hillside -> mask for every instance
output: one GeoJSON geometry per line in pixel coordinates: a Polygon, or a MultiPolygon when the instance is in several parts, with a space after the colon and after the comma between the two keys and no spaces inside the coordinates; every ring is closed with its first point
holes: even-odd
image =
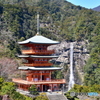
{"type": "Polygon", "coordinates": [[[92,9],[95,11],[96,11],[100,12],[100,6],[98,6],[92,9]]]}
{"type": "Polygon", "coordinates": [[[90,55],[90,59],[86,60],[85,61],[84,74],[85,72],[85,84],[88,85],[96,84],[100,84],[99,78],[100,70],[100,44],[97,43],[100,43],[100,13],[92,10],[83,8],[79,6],[76,6],[64,0],[39,0],[37,3],[31,2],[35,0],[14,0],[14,2],[11,0],[4,0],[6,1],[1,0],[0,7],[0,44],[5,50],[1,52],[0,53],[0,57],[4,57],[17,58],[17,55],[20,54],[20,48],[17,42],[20,41],[24,40],[36,34],[36,18],[37,10],[40,14],[40,33],[45,36],[52,39],[62,41],[73,42],[71,41],[78,42],[82,42],[82,41],[86,42],[85,46],[88,50],[90,55]],[[87,43],[86,41],[88,41],[88,45],[87,43]]]}

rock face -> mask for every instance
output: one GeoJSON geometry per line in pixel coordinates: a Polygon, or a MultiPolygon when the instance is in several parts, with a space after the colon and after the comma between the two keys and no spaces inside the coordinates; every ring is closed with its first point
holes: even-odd
{"type": "MultiPolygon", "coordinates": [[[[78,84],[82,84],[84,79],[84,72],[83,68],[86,63],[86,62],[89,57],[89,51],[87,50],[88,44],[89,46],[88,41],[83,41],[81,42],[73,42],[74,46],[74,57],[73,55],[74,59],[73,57],[74,61],[73,65],[74,67],[74,71],[75,83],[78,84]]],[[[61,44],[51,46],[47,49],[51,49],[49,50],[54,49],[55,51],[55,55],[58,55],[59,57],[55,59],[52,59],[51,62],[53,62],[53,63],[58,65],[64,68],[65,69],[63,69],[65,73],[64,74],[65,77],[67,82],[69,81],[69,67],[68,69],[67,69],[63,66],[68,66],[68,68],[70,65],[70,59],[69,61],[70,53],[70,42],[62,41],[64,42],[59,43],[61,44]]]]}

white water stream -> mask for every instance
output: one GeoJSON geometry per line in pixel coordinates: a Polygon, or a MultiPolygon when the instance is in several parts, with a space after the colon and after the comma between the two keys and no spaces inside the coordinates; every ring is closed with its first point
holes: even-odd
{"type": "Polygon", "coordinates": [[[73,87],[75,83],[74,79],[73,68],[73,43],[71,43],[70,46],[70,74],[69,78],[68,91],[73,87]]]}

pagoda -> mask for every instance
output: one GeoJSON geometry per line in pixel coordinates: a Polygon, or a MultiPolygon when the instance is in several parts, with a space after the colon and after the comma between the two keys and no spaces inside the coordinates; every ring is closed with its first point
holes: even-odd
{"type": "Polygon", "coordinates": [[[57,56],[52,55],[55,53],[54,50],[48,50],[48,46],[54,45],[60,43],[57,41],[55,41],[47,38],[39,34],[39,32],[36,32],[38,33],[34,36],[24,41],[20,42],[18,42],[18,44],[23,46],[23,49],[20,51],[22,51],[22,55],[19,55],[20,58],[24,59],[24,61],[23,66],[18,67],[18,69],[22,71],[26,71],[26,75],[25,79],[21,79],[13,78],[12,81],[16,83],[18,87],[18,89],[25,90],[23,91],[28,91],[29,87],[34,84],[40,92],[47,91],[49,88],[51,91],[55,91],[59,90],[60,83],[61,84],[67,83],[65,81],[65,79],[53,79],[52,75],[52,71],[53,72],[57,70],[61,70],[61,68],[59,67],[53,67],[53,64],[48,61],[53,58],[57,58],[57,56]]]}

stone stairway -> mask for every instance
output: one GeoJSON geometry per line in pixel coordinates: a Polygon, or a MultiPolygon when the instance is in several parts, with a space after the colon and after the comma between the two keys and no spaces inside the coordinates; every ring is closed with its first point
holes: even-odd
{"type": "Polygon", "coordinates": [[[53,94],[47,94],[49,100],[68,100],[64,95],[60,94],[56,93],[58,94],[54,93],[51,93],[53,94]]]}

